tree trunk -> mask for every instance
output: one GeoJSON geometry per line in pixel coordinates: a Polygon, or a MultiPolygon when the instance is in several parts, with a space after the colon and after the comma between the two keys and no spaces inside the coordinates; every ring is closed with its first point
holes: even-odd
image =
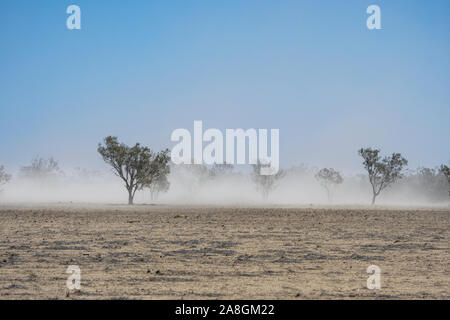
{"type": "Polygon", "coordinates": [[[133,195],[132,190],[128,190],[129,194],[128,203],[128,205],[133,205],[133,195]]]}
{"type": "Polygon", "coordinates": [[[375,203],[376,195],[374,192],[371,205],[374,205],[375,203]]]}

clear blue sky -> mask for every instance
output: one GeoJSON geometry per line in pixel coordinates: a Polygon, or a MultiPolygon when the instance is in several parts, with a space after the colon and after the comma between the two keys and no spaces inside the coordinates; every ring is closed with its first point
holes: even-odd
{"type": "Polygon", "coordinates": [[[361,162],[355,151],[362,146],[377,146],[387,153],[397,151],[405,154],[413,168],[420,165],[433,166],[450,160],[449,138],[450,134],[450,1],[380,0],[315,1],[235,0],[220,1],[160,0],[139,1],[47,0],[38,1],[2,0],[0,16],[0,162],[13,169],[26,164],[36,155],[53,156],[64,166],[105,167],[96,151],[97,144],[107,135],[116,135],[126,143],[142,142],[156,149],[173,146],[169,136],[175,128],[192,128],[194,120],[203,120],[205,128],[280,128],[280,160],[283,167],[303,162],[319,166],[332,166],[342,170],[359,171],[361,162]],[[369,31],[366,27],[366,8],[373,3],[381,7],[382,30],[369,31]],[[82,30],[66,29],[66,7],[71,4],[80,5],[82,13],[82,30]]]}

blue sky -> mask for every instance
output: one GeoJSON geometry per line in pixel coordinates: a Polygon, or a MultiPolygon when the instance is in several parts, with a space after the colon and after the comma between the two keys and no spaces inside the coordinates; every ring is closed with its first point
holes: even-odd
{"type": "Polygon", "coordinates": [[[202,120],[205,128],[280,128],[280,161],[282,166],[305,163],[353,172],[362,171],[357,149],[362,146],[379,146],[384,153],[401,152],[410,160],[410,167],[438,165],[450,161],[449,139],[450,135],[450,1],[401,0],[295,1],[237,0],[218,1],[154,0],[150,1],[50,0],[33,1],[16,0],[2,2],[0,14],[0,162],[12,170],[28,163],[35,156],[54,156],[65,167],[106,168],[96,151],[97,144],[107,135],[116,135],[126,143],[140,142],[157,149],[174,146],[169,137],[175,128],[192,128],[194,120],[202,120]],[[82,15],[82,30],[66,29],[66,7],[72,4],[80,5],[82,15]],[[372,4],[380,5],[382,30],[366,29],[366,8],[372,4]]]}

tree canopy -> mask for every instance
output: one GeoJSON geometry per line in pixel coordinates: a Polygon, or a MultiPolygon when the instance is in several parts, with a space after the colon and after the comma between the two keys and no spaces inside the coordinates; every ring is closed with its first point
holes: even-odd
{"type": "Polygon", "coordinates": [[[168,156],[169,150],[164,150],[158,153],[155,153],[147,147],[142,146],[138,143],[131,147],[128,146],[123,143],[119,143],[117,137],[109,136],[104,139],[104,145],[100,143],[98,146],[98,151],[102,156],[104,161],[112,167],[115,174],[122,179],[128,192],[128,203],[132,205],[136,191],[148,186],[160,175],[167,174],[169,169],[168,164],[169,158],[168,156]]]}
{"type": "Polygon", "coordinates": [[[343,179],[340,173],[332,168],[322,168],[320,171],[315,174],[315,177],[318,182],[325,188],[327,193],[328,201],[331,201],[331,187],[342,183],[343,179]]]}
{"type": "Polygon", "coordinates": [[[386,156],[381,158],[379,149],[361,148],[358,152],[360,156],[364,159],[363,164],[368,173],[373,192],[372,205],[375,203],[375,200],[382,190],[403,177],[402,171],[408,162],[400,153],[394,153],[390,156],[386,156]]]}

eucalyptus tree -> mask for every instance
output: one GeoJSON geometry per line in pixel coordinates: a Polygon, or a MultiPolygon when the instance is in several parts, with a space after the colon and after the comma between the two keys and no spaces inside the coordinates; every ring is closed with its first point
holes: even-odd
{"type": "Polygon", "coordinates": [[[119,143],[117,137],[109,136],[104,139],[104,145],[99,142],[98,150],[104,161],[112,167],[114,173],[123,180],[126,189],[128,193],[128,204],[132,205],[136,191],[149,186],[154,179],[168,170],[168,149],[157,153],[153,152],[149,147],[142,146],[138,143],[130,147],[123,143],[119,143]]]}
{"type": "Polygon", "coordinates": [[[332,168],[323,168],[315,174],[315,177],[318,182],[325,188],[327,195],[328,201],[331,202],[331,194],[332,188],[340,184],[342,184],[343,180],[343,179],[340,173],[332,168]]]}
{"type": "Polygon", "coordinates": [[[408,161],[399,153],[394,153],[390,156],[380,157],[380,149],[365,148],[361,148],[358,152],[363,159],[363,165],[368,173],[370,183],[371,183],[373,195],[371,204],[374,205],[376,198],[380,193],[383,190],[404,176],[402,172],[403,168],[407,165],[408,161]]]}

